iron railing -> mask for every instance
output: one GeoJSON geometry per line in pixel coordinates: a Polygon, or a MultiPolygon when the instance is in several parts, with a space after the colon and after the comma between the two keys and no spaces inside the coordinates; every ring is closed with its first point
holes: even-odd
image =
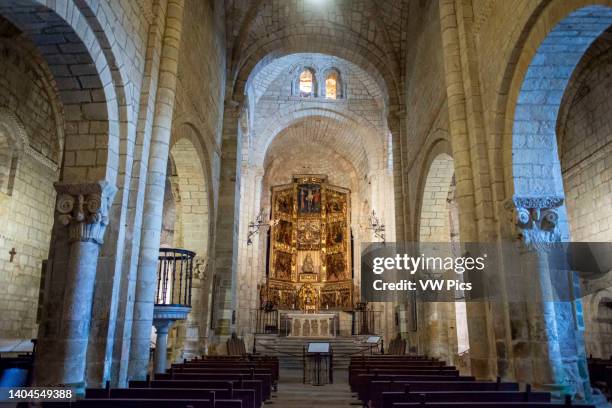
{"type": "Polygon", "coordinates": [[[155,305],[178,305],[191,306],[191,294],[193,275],[193,260],[196,253],[185,249],[171,248],[160,248],[159,252],[157,276],[157,287],[155,305]]]}
{"type": "Polygon", "coordinates": [[[382,311],[366,310],[355,310],[353,316],[353,328],[352,326],[353,335],[373,335],[380,334],[381,329],[380,324],[382,316],[382,311]]]}
{"type": "Polygon", "coordinates": [[[254,332],[253,334],[278,334],[279,330],[278,323],[278,310],[253,309],[251,312],[251,319],[252,323],[251,327],[253,328],[254,332]]]}

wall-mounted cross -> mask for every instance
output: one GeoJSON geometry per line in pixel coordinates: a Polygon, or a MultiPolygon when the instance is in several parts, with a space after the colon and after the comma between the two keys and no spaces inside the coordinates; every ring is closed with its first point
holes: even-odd
{"type": "Polygon", "coordinates": [[[16,249],[14,247],[9,251],[10,257],[10,262],[12,263],[14,259],[14,258],[17,253],[16,249]]]}

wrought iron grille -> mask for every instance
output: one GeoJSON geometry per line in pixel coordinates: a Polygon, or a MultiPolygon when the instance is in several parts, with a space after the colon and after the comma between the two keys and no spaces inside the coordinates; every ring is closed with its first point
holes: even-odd
{"type": "Polygon", "coordinates": [[[157,287],[155,305],[178,305],[191,306],[191,294],[193,275],[193,260],[196,253],[185,249],[173,248],[160,248],[159,252],[157,276],[157,287]]]}
{"type": "Polygon", "coordinates": [[[254,330],[254,334],[278,334],[278,310],[273,310],[255,309],[251,311],[251,326],[254,330]]]}
{"type": "Polygon", "coordinates": [[[381,329],[380,324],[382,317],[382,311],[366,310],[355,310],[353,317],[353,331],[352,329],[354,335],[372,335],[381,333],[381,329]]]}

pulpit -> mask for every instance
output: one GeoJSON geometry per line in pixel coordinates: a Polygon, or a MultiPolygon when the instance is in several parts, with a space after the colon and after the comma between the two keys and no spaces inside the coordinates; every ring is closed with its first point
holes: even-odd
{"type": "Polygon", "coordinates": [[[288,337],[319,337],[324,338],[335,337],[337,330],[337,313],[287,313],[285,317],[287,321],[288,331],[288,337]]]}

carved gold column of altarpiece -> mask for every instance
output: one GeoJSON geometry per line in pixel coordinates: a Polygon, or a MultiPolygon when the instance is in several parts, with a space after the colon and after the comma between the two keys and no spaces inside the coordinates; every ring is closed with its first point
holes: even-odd
{"type": "Polygon", "coordinates": [[[281,309],[296,309],[312,312],[319,310],[348,310],[353,308],[353,287],[351,263],[350,220],[350,190],[328,184],[326,175],[299,175],[293,177],[293,183],[272,187],[272,218],[279,221],[273,224],[270,235],[269,274],[266,286],[262,291],[262,301],[281,309]]]}

